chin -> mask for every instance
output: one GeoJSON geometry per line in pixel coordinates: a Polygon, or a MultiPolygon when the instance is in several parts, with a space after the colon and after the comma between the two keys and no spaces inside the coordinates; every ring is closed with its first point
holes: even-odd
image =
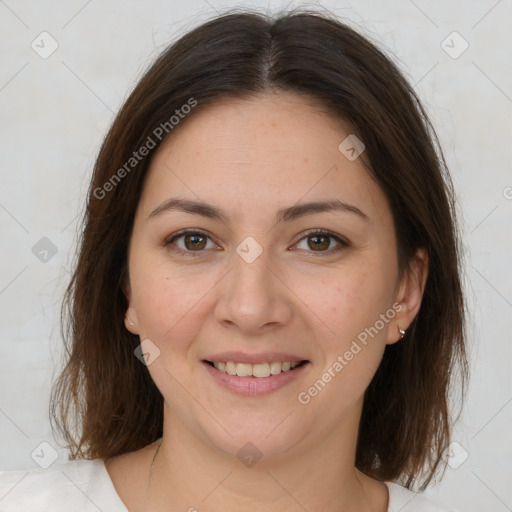
{"type": "Polygon", "coordinates": [[[259,412],[254,415],[247,415],[245,420],[238,417],[219,417],[220,426],[209,418],[208,423],[199,427],[203,437],[210,446],[229,456],[238,458],[241,462],[249,468],[257,462],[262,463],[268,462],[277,463],[285,454],[297,447],[306,436],[309,429],[305,426],[301,427],[293,423],[292,418],[296,415],[287,413],[279,416],[259,412]]]}

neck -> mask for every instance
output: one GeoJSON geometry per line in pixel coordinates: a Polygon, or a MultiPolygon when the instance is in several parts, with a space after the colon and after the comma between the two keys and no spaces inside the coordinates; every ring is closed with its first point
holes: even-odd
{"type": "MultiPolygon", "coordinates": [[[[356,441],[358,418],[347,418],[338,431],[324,434],[321,444],[308,439],[284,453],[266,456],[254,463],[258,457],[248,459],[246,464],[238,457],[222,451],[188,429],[174,416],[166,411],[164,423],[164,435],[160,444],[156,447],[148,483],[147,498],[152,510],[159,511],[177,510],[190,511],[222,510],[228,508],[233,511],[250,510],[254,512],[273,510],[283,512],[302,510],[345,511],[385,511],[387,507],[387,491],[384,486],[357,471],[354,467],[356,441]],[[386,507],[382,507],[384,492],[386,507]]],[[[245,451],[251,455],[251,447],[245,451]]]]}

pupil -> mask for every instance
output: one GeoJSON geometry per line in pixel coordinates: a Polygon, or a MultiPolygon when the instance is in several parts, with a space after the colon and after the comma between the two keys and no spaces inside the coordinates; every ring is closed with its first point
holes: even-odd
{"type": "Polygon", "coordinates": [[[318,249],[318,248],[322,249],[326,249],[329,245],[329,241],[328,237],[324,236],[314,236],[309,238],[311,239],[315,241],[314,244],[321,244],[313,246],[309,244],[312,249],[318,249]],[[317,241],[324,239],[324,243],[319,242],[317,241]]]}
{"type": "Polygon", "coordinates": [[[191,248],[201,249],[203,248],[205,244],[204,244],[205,237],[204,237],[200,235],[187,235],[186,238],[186,244],[188,248],[188,246],[187,242],[190,242],[192,239],[192,243],[193,247],[191,248]],[[198,239],[202,239],[203,243],[199,242],[199,245],[197,241],[198,239]]]}

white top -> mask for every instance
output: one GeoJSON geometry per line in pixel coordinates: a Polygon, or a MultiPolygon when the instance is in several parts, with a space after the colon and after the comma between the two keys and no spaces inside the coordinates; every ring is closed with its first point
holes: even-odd
{"type": "MultiPolygon", "coordinates": [[[[0,512],[129,512],[117,493],[102,459],[95,460],[76,460],[42,469],[17,470],[13,471],[0,471],[0,512]]],[[[389,501],[388,512],[454,512],[449,509],[441,506],[419,494],[410,491],[403,487],[391,482],[385,482],[389,490],[389,501]]]]}

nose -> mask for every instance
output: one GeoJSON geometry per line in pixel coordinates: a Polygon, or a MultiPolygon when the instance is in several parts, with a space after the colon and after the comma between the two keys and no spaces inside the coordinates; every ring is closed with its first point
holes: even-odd
{"type": "Polygon", "coordinates": [[[293,292],[286,286],[284,276],[279,275],[278,265],[269,261],[268,252],[264,250],[254,261],[244,259],[240,254],[233,254],[233,266],[231,270],[222,281],[215,309],[215,316],[218,322],[224,326],[239,330],[241,334],[250,335],[257,335],[286,325],[291,319],[293,315],[293,292]]]}

